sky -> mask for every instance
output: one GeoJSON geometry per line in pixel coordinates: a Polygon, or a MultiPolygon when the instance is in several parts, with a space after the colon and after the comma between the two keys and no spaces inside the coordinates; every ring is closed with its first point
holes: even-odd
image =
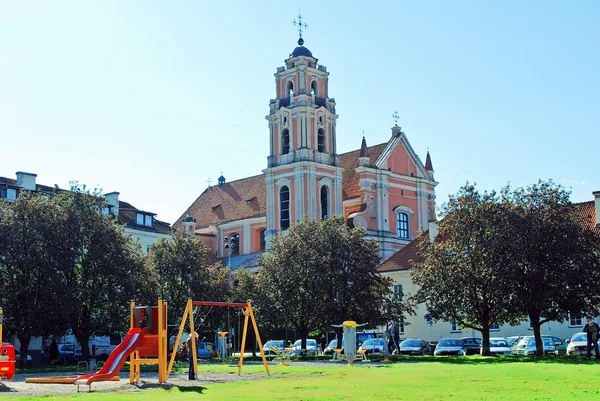
{"type": "Polygon", "coordinates": [[[369,146],[389,141],[395,111],[399,112],[399,124],[423,162],[429,148],[435,173],[438,207],[468,181],[485,190],[524,186],[549,178],[571,190],[573,202],[593,200],[592,192],[600,190],[598,161],[600,114],[600,1],[533,1],[316,1],[66,1],[0,0],[0,176],[14,178],[18,170],[37,174],[37,183],[68,188],[71,181],[120,193],[120,199],[173,224],[207,187],[209,178],[214,186],[221,172],[230,181],[258,174],[267,166],[269,100],[275,97],[274,74],[295,47],[299,34],[291,22],[300,13],[308,26],[303,35],[305,45],[330,72],[329,94],[336,99],[338,153],[359,149],[363,133],[369,146]]]}

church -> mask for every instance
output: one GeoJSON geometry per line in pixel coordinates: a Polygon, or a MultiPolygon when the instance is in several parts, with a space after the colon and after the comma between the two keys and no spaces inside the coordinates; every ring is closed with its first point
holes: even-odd
{"type": "Polygon", "coordinates": [[[318,220],[334,215],[343,216],[349,227],[363,227],[366,231],[366,240],[378,241],[381,261],[385,260],[408,244],[420,233],[427,230],[429,222],[435,220],[435,188],[434,171],[428,151],[424,164],[410,144],[406,135],[396,123],[391,129],[390,139],[385,143],[368,146],[364,136],[359,149],[338,155],[336,133],[336,101],[329,92],[329,72],[308,49],[300,35],[297,46],[275,73],[276,98],[269,101],[267,120],[268,128],[264,140],[269,142],[270,151],[262,174],[228,182],[222,174],[217,185],[206,188],[175,223],[174,227],[196,237],[205,244],[233,270],[241,267],[257,270],[260,255],[268,249],[271,238],[288,229],[290,225],[306,217],[318,220]]]}

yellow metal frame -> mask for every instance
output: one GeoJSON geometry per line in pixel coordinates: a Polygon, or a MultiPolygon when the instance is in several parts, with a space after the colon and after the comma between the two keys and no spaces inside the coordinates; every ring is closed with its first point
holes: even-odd
{"type": "MultiPolygon", "coordinates": [[[[158,334],[153,336],[158,337],[158,358],[141,358],[137,350],[131,353],[130,358],[130,384],[140,382],[141,365],[148,364],[158,364],[158,369],[159,383],[163,383],[167,381],[168,376],[167,371],[167,337],[166,322],[168,322],[168,303],[158,299],[158,334]],[[165,309],[163,314],[163,308],[165,309]]],[[[131,322],[130,327],[134,328],[135,319],[134,314],[135,302],[132,300],[130,307],[130,318],[131,322]]]]}
{"type": "MultiPolygon", "coordinates": [[[[251,320],[259,347],[265,370],[268,376],[270,376],[267,360],[263,351],[263,347],[257,325],[250,302],[247,302],[243,312],[245,316],[243,329],[242,342],[240,353],[240,358],[238,366],[238,375],[240,375],[242,370],[244,355],[245,344],[249,320],[251,320]]],[[[180,341],[187,321],[189,318],[190,336],[194,336],[196,335],[193,317],[193,300],[189,299],[188,300],[182,319],[171,357],[166,372],[167,377],[171,372],[174,364],[176,353],[176,347],[178,347],[180,341]]],[[[197,362],[196,341],[192,341],[192,354],[194,371],[197,375],[197,362]]]]}

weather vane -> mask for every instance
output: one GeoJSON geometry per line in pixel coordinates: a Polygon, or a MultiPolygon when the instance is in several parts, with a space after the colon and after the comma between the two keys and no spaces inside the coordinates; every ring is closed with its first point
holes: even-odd
{"type": "Polygon", "coordinates": [[[398,125],[399,117],[398,113],[396,112],[398,111],[394,111],[393,115],[392,116],[394,120],[396,126],[398,125]]]}
{"type": "Polygon", "coordinates": [[[210,178],[208,178],[207,183],[208,183],[208,187],[212,186],[211,185],[211,181],[212,182],[210,178]]]}
{"type": "MultiPolygon", "coordinates": [[[[309,26],[304,22],[303,22],[301,14],[299,13],[296,21],[296,19],[293,20],[293,25],[298,27],[299,37],[299,42],[302,41],[303,43],[302,35],[303,31],[309,26]]],[[[302,45],[302,43],[299,44],[302,45]]]]}

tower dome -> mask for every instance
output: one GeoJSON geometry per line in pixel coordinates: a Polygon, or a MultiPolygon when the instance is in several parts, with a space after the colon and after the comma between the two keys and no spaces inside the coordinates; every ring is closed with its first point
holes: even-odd
{"type": "Polygon", "coordinates": [[[291,54],[291,57],[304,56],[313,57],[311,51],[307,48],[303,46],[304,42],[304,41],[301,37],[298,41],[298,46],[293,51],[291,54]]]}

